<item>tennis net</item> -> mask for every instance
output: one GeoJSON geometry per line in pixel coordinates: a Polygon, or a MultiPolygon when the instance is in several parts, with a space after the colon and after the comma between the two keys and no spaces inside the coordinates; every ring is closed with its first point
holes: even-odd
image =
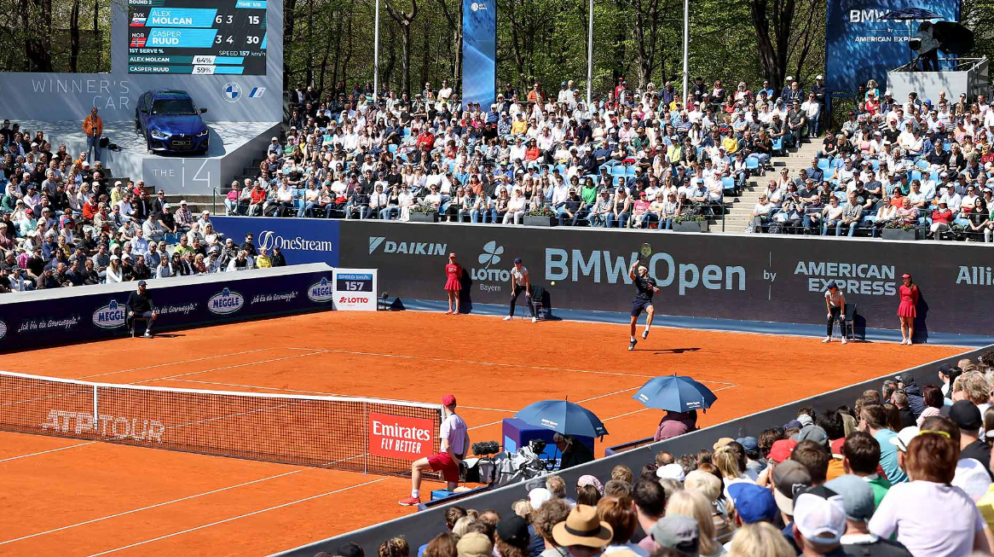
{"type": "Polygon", "coordinates": [[[91,440],[211,455],[388,475],[410,474],[410,461],[439,451],[438,432],[442,417],[440,405],[364,398],[303,396],[214,391],[97,383],[0,371],[0,430],[91,440]]]}

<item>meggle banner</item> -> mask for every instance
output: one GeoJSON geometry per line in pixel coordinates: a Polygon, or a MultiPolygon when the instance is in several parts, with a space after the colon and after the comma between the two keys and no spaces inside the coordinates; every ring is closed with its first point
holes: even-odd
{"type": "Polygon", "coordinates": [[[496,0],[463,0],[463,73],[462,94],[463,106],[470,102],[479,103],[485,108],[495,101],[496,71],[496,0]]]}
{"type": "Polygon", "coordinates": [[[826,239],[614,231],[579,229],[504,227],[477,225],[427,225],[345,220],[342,231],[342,265],[378,269],[378,288],[401,298],[444,299],[446,254],[454,252],[465,271],[464,283],[474,303],[506,304],[509,300],[513,259],[521,256],[533,282],[548,289],[554,306],[573,309],[627,312],[635,292],[627,272],[642,242],[650,242],[655,251],[646,264],[663,292],[655,298],[659,314],[794,323],[824,323],[825,315],[823,293],[827,282],[835,279],[870,328],[897,329],[897,291],[903,272],[912,274],[922,293],[916,330],[994,336],[994,255],[990,246],[826,239]]]}
{"type": "MultiPolygon", "coordinates": [[[[887,72],[911,61],[914,54],[908,47],[909,35],[909,22],[885,20],[880,19],[891,11],[907,8],[920,8],[935,12],[948,21],[960,21],[960,0],[837,0],[827,2],[826,47],[826,85],[830,91],[856,91],[860,83],[865,85],[870,78],[877,81],[882,96],[885,91],[887,72]]],[[[920,21],[912,21],[910,29],[913,37],[920,21]]],[[[907,99],[896,99],[902,102],[907,99]]]]}
{"type": "Polygon", "coordinates": [[[270,251],[275,247],[279,247],[289,265],[304,263],[326,263],[334,267],[338,267],[339,257],[339,221],[326,219],[269,218],[257,217],[224,217],[218,216],[211,219],[216,230],[225,236],[234,239],[236,245],[240,245],[249,233],[253,234],[255,245],[259,248],[265,248],[270,251]]]}
{"type": "MultiPolygon", "coordinates": [[[[332,309],[331,285],[334,270],[323,265],[307,265],[294,268],[265,269],[209,275],[205,277],[149,280],[148,292],[159,315],[153,326],[154,332],[241,321],[258,318],[332,309]]],[[[120,337],[128,334],[125,303],[136,282],[118,284],[60,289],[57,296],[43,296],[51,299],[36,299],[43,293],[7,294],[0,301],[0,352],[18,351],[40,347],[120,337]]]]}

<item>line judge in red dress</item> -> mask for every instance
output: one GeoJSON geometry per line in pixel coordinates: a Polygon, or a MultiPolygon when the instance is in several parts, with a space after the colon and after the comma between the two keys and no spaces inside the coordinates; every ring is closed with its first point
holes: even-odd
{"type": "Polygon", "coordinates": [[[445,267],[446,281],[444,288],[448,295],[448,311],[445,313],[459,315],[459,306],[461,287],[462,267],[455,262],[456,255],[450,252],[448,262],[445,267]]]}
{"type": "Polygon", "coordinates": [[[902,277],[903,283],[898,290],[900,302],[897,312],[900,321],[902,337],[902,344],[911,345],[914,331],[914,320],[916,317],[916,309],[919,299],[919,292],[917,287],[913,282],[910,274],[904,274],[902,277]]]}

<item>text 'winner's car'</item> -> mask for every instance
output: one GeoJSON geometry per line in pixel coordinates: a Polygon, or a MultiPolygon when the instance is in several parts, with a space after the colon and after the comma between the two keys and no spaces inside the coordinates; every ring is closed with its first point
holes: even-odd
{"type": "Polygon", "coordinates": [[[136,109],[135,127],[145,139],[149,153],[191,153],[206,154],[208,150],[210,131],[200,116],[206,112],[206,108],[198,109],[189,94],[182,90],[158,90],[145,92],[139,99],[136,109]]]}

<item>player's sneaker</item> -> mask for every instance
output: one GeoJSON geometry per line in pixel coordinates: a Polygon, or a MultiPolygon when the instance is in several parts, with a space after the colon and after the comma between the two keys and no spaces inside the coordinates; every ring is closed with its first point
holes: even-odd
{"type": "Polygon", "coordinates": [[[827,337],[821,342],[824,343],[829,343],[831,341],[831,337],[827,337]]]}
{"type": "Polygon", "coordinates": [[[844,336],[841,340],[841,344],[845,345],[846,343],[847,345],[847,340],[844,336]]]}
{"type": "Polygon", "coordinates": [[[642,336],[642,340],[647,339],[647,338],[649,334],[649,330],[647,329],[643,331],[642,336]]]}
{"type": "Polygon", "coordinates": [[[503,319],[503,321],[508,321],[512,319],[512,317],[510,316],[505,316],[503,319]]]}
{"type": "Polygon", "coordinates": [[[637,340],[631,340],[628,349],[629,351],[633,351],[637,343],[637,340]]]}
{"type": "Polygon", "coordinates": [[[145,338],[152,338],[153,335],[152,334],[149,330],[146,330],[143,336],[145,338]]]}
{"type": "Polygon", "coordinates": [[[413,497],[408,497],[397,502],[402,506],[416,506],[420,504],[420,499],[413,497]]]}
{"type": "Polygon", "coordinates": [[[534,323],[537,323],[537,317],[533,316],[531,320],[533,324],[534,323]]]}

